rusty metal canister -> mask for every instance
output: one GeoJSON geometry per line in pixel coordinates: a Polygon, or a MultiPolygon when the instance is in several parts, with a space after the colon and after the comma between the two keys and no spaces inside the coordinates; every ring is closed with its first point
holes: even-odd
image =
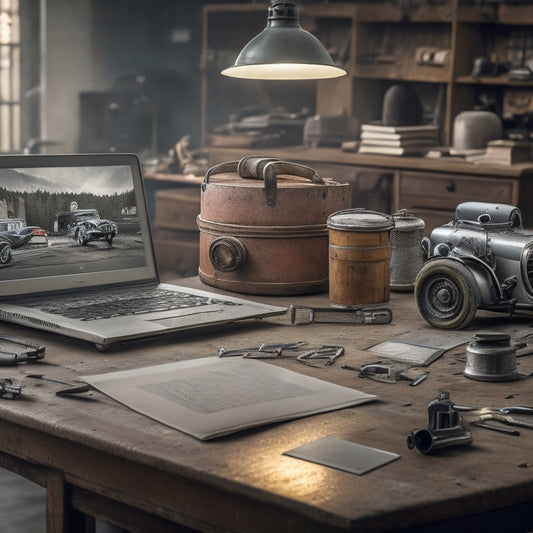
{"type": "Polygon", "coordinates": [[[328,242],[327,217],[332,213],[351,205],[350,185],[319,177],[314,170],[303,166],[268,158],[248,157],[236,162],[228,162],[209,170],[202,185],[200,214],[197,218],[200,235],[199,278],[206,284],[233,291],[251,294],[284,295],[326,292],[328,288],[328,242]]]}
{"type": "Polygon", "coordinates": [[[390,295],[390,264],[391,252],[390,233],[394,226],[394,219],[389,215],[357,208],[338,211],[329,216],[327,223],[329,234],[329,298],[332,304],[347,306],[388,302],[390,295]]]}

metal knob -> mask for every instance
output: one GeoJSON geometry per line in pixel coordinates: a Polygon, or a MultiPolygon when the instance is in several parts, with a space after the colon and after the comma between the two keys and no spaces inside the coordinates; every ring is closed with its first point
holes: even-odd
{"type": "Polygon", "coordinates": [[[247,253],[246,248],[240,240],[234,237],[228,236],[222,236],[214,239],[209,246],[209,257],[212,265],[217,271],[224,272],[230,272],[236,270],[245,262],[247,253]]]}

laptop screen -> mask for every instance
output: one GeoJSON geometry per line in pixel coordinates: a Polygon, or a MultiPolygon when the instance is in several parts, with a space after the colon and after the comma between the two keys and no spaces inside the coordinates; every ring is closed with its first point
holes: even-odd
{"type": "Polygon", "coordinates": [[[139,162],[134,154],[84,154],[79,155],[38,155],[0,156],[0,297],[56,291],[61,291],[138,282],[153,282],[158,281],[139,162]]]}

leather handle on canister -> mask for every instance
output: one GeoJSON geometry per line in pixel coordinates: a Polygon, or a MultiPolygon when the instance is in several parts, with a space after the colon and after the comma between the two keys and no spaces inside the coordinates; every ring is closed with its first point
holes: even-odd
{"type": "Polygon", "coordinates": [[[269,162],[278,161],[280,159],[255,156],[246,156],[237,161],[231,161],[218,164],[213,166],[208,169],[204,177],[203,183],[208,183],[211,176],[217,174],[235,172],[241,177],[245,178],[264,179],[262,174],[264,166],[269,162]]]}
{"type": "Polygon", "coordinates": [[[209,168],[206,173],[202,184],[202,188],[204,188],[204,185],[209,182],[210,177],[215,174],[225,173],[230,172],[237,172],[239,161],[232,161],[228,162],[222,163],[216,165],[209,168]]]}
{"type": "Polygon", "coordinates": [[[249,156],[241,159],[238,164],[238,174],[243,178],[263,179],[265,184],[265,188],[267,200],[267,204],[271,206],[276,204],[277,174],[286,174],[307,179],[315,183],[323,184],[324,182],[315,170],[307,166],[280,160],[275,158],[269,158],[254,156],[249,156]]]}
{"type": "Polygon", "coordinates": [[[265,184],[265,189],[268,205],[275,205],[276,201],[277,177],[278,174],[285,174],[303,178],[315,183],[321,184],[325,183],[315,170],[310,167],[273,158],[257,156],[247,156],[238,161],[232,161],[216,165],[207,170],[201,187],[205,191],[205,187],[212,175],[217,174],[231,172],[236,172],[241,178],[262,179],[265,184]]]}

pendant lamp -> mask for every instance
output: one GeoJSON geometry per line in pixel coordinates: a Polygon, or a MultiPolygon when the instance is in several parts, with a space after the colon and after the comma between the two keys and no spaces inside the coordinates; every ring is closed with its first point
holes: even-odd
{"type": "Polygon", "coordinates": [[[266,28],[246,45],[240,53],[234,65],[225,69],[220,73],[226,76],[238,78],[272,80],[303,80],[333,78],[343,76],[347,74],[346,70],[334,64],[333,60],[319,40],[300,26],[297,6],[292,2],[286,2],[278,0],[272,0],[268,12],[268,20],[266,28]]]}

